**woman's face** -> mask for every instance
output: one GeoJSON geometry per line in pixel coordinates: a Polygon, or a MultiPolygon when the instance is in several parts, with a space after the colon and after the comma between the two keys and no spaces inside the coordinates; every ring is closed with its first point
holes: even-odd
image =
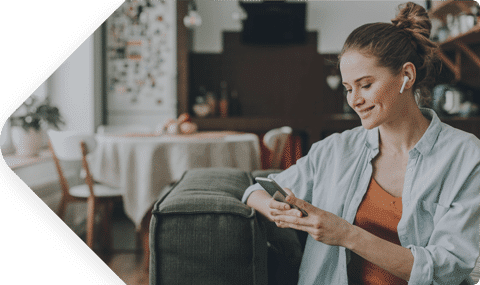
{"type": "Polygon", "coordinates": [[[367,129],[371,129],[386,123],[392,122],[402,116],[406,115],[407,109],[407,95],[399,93],[403,82],[403,78],[402,74],[394,75],[388,68],[377,65],[377,59],[373,57],[368,57],[357,51],[348,51],[341,56],[340,69],[342,75],[343,83],[347,91],[347,99],[348,103],[355,111],[360,116],[363,127],[367,129]]]}

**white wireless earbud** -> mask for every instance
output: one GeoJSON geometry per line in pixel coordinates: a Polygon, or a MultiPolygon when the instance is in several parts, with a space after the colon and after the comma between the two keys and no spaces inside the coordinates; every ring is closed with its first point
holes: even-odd
{"type": "Polygon", "coordinates": [[[403,84],[400,90],[400,94],[403,93],[404,88],[406,84],[409,79],[409,78],[408,76],[404,76],[404,79],[403,84]]]}

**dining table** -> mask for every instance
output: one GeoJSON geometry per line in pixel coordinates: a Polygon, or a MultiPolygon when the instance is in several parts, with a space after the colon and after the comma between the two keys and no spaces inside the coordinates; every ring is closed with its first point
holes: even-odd
{"type": "Polygon", "coordinates": [[[118,188],[122,195],[125,213],[139,231],[144,217],[158,199],[168,191],[168,186],[180,179],[185,171],[195,168],[212,167],[229,167],[236,168],[246,171],[261,169],[260,144],[258,136],[252,133],[245,133],[230,131],[203,131],[190,134],[165,134],[161,135],[149,134],[96,134],[97,145],[90,160],[90,168],[95,181],[118,188]]]}

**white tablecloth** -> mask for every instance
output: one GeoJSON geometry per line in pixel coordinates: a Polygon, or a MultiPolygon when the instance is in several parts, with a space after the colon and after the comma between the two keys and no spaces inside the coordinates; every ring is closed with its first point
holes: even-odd
{"type": "Polygon", "coordinates": [[[165,186],[181,178],[182,174],[189,169],[203,167],[231,167],[249,171],[261,169],[260,156],[260,147],[258,137],[254,134],[242,134],[230,132],[202,132],[191,135],[169,135],[145,137],[131,136],[97,135],[97,145],[90,166],[92,174],[95,180],[121,189],[126,213],[128,217],[132,220],[138,229],[144,216],[161,194],[165,186]]]}

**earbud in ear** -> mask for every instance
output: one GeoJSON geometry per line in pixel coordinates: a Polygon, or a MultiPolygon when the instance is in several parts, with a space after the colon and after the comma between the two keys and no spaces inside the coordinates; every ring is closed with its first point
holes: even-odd
{"type": "Polygon", "coordinates": [[[408,76],[404,76],[404,79],[403,84],[400,90],[400,94],[403,93],[404,88],[406,84],[409,79],[409,78],[408,76]]]}

